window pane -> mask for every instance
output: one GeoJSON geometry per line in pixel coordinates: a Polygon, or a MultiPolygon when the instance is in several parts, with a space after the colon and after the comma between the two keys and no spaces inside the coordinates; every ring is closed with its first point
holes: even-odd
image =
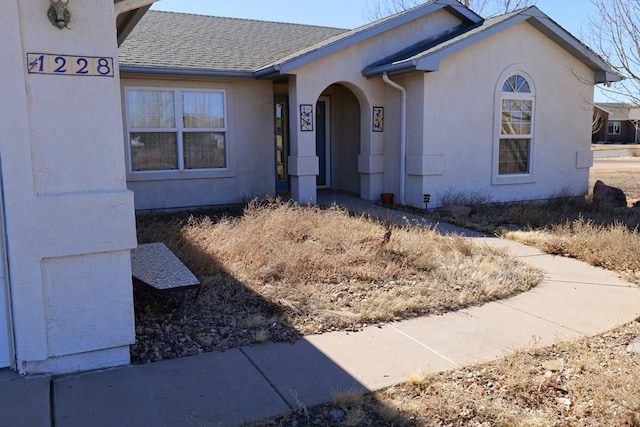
{"type": "Polygon", "coordinates": [[[501,139],[499,146],[499,174],[524,174],[529,173],[529,157],[530,139],[501,139]]]}
{"type": "Polygon", "coordinates": [[[621,122],[609,122],[608,125],[608,134],[613,135],[619,135],[621,132],[621,122]]]}
{"type": "Polygon", "coordinates": [[[184,127],[189,128],[225,128],[224,105],[224,95],[220,92],[183,92],[183,119],[184,127]]]}
{"type": "Polygon", "coordinates": [[[144,90],[131,90],[128,92],[129,120],[130,128],[176,128],[175,115],[174,95],[172,91],[144,90]]]}
{"type": "Polygon", "coordinates": [[[526,135],[531,134],[531,129],[533,102],[529,100],[514,100],[506,99],[502,101],[502,118],[501,133],[504,135],[526,135]]]}
{"type": "Polygon", "coordinates": [[[531,93],[531,89],[529,84],[527,80],[521,75],[516,74],[511,76],[504,82],[502,91],[504,92],[527,93],[531,93]]]}
{"type": "Polygon", "coordinates": [[[172,170],[177,169],[176,133],[162,132],[156,132],[154,133],[131,133],[131,149],[132,167],[133,171],[154,170],[172,170]]]}
{"type": "Polygon", "coordinates": [[[194,132],[190,133],[184,133],[183,137],[184,153],[184,165],[185,169],[220,168],[226,167],[226,142],[224,133],[202,132],[197,133],[194,132]]]}

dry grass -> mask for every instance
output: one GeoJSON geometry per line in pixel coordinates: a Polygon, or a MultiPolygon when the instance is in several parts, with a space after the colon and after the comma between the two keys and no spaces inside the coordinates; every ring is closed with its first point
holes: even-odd
{"type": "Polygon", "coordinates": [[[619,149],[633,150],[638,148],[638,145],[630,144],[591,144],[591,149],[594,151],[621,150],[619,149]]]}
{"type": "MultiPolygon", "coordinates": [[[[635,207],[621,208],[614,208],[592,204],[590,195],[583,200],[558,199],[545,203],[517,203],[505,205],[476,205],[470,218],[456,219],[434,214],[437,219],[520,241],[537,247],[549,253],[571,257],[618,272],[625,278],[640,285],[640,235],[638,228],[640,221],[640,208],[635,207]]],[[[640,198],[640,170],[636,167],[624,167],[632,161],[621,159],[607,162],[614,164],[611,168],[594,168],[591,172],[591,184],[599,179],[610,185],[623,189],[631,202],[640,198]]]]}
{"type": "Polygon", "coordinates": [[[442,236],[431,230],[397,227],[350,215],[337,207],[325,210],[274,201],[265,204],[251,203],[241,216],[215,220],[206,215],[193,215],[186,218],[153,217],[139,218],[139,242],[164,241],[202,281],[203,288],[197,304],[192,308],[205,317],[212,311],[232,316],[234,325],[254,331],[255,342],[269,341],[268,327],[276,322],[286,323],[303,334],[321,333],[330,330],[359,328],[364,325],[453,310],[526,291],[541,281],[542,274],[494,249],[477,246],[458,236],[442,236]]]}
{"type": "Polygon", "coordinates": [[[406,383],[361,396],[347,406],[334,401],[307,410],[307,419],[292,413],[278,419],[255,424],[263,426],[314,425],[332,425],[330,413],[338,408],[345,411],[343,426],[354,411],[361,426],[640,426],[640,355],[626,350],[630,344],[640,342],[640,323],[636,321],[600,336],[556,345],[544,348],[533,348],[517,352],[496,361],[435,374],[417,376],[406,383]]]}
{"type": "Polygon", "coordinates": [[[526,232],[518,231],[505,233],[505,237],[538,247],[548,253],[576,258],[595,266],[599,266],[620,273],[625,279],[640,285],[640,235],[637,229],[632,229],[621,223],[616,223],[609,225],[601,225],[592,220],[581,218],[574,221],[568,222],[539,231],[530,231],[526,232]]]}

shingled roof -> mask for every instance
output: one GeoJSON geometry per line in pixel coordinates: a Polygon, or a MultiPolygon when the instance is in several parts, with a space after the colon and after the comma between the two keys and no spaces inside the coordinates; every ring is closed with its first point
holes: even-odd
{"type": "Polygon", "coordinates": [[[346,29],[242,19],[157,11],[148,11],[119,49],[121,70],[146,68],[150,70],[197,71],[207,71],[210,75],[216,72],[225,73],[250,73],[281,58],[347,31],[346,29]]]}
{"type": "Polygon", "coordinates": [[[140,22],[119,49],[121,72],[238,77],[276,77],[314,60],[373,37],[443,8],[460,19],[461,24],[444,33],[411,46],[398,46],[398,52],[365,67],[363,74],[368,77],[376,77],[384,73],[394,74],[416,71],[437,71],[441,59],[516,24],[526,21],[593,70],[595,83],[618,81],[622,78],[600,57],[534,6],[485,20],[455,0],[429,0],[415,7],[352,30],[316,26],[168,12],[149,11],[140,22]]]}

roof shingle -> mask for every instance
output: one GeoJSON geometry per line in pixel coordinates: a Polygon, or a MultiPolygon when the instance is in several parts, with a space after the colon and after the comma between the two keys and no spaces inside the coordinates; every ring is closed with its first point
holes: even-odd
{"type": "Polygon", "coordinates": [[[139,67],[222,71],[231,72],[251,72],[284,57],[349,30],[335,28],[242,19],[157,11],[149,11],[143,18],[119,49],[120,65],[139,67]]]}

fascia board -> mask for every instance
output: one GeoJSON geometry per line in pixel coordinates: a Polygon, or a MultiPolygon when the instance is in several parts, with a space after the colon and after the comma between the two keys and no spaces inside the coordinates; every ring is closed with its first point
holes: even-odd
{"type": "Polygon", "coordinates": [[[564,29],[541,12],[535,7],[529,15],[531,16],[530,23],[533,26],[566,50],[568,52],[580,60],[586,65],[593,69],[595,74],[595,83],[615,82],[620,81],[624,78],[619,75],[602,59],[564,29]]]}
{"type": "Polygon", "coordinates": [[[252,72],[248,71],[230,71],[220,70],[198,69],[170,68],[122,65],[120,65],[120,73],[135,74],[160,75],[202,77],[235,78],[253,79],[254,77],[252,72]]]}
{"type": "Polygon", "coordinates": [[[496,34],[513,25],[525,21],[528,17],[521,15],[516,15],[504,21],[492,26],[473,35],[462,39],[438,50],[415,59],[416,69],[424,71],[434,71],[438,70],[440,61],[445,57],[455,53],[472,45],[484,39],[496,34]]]}

